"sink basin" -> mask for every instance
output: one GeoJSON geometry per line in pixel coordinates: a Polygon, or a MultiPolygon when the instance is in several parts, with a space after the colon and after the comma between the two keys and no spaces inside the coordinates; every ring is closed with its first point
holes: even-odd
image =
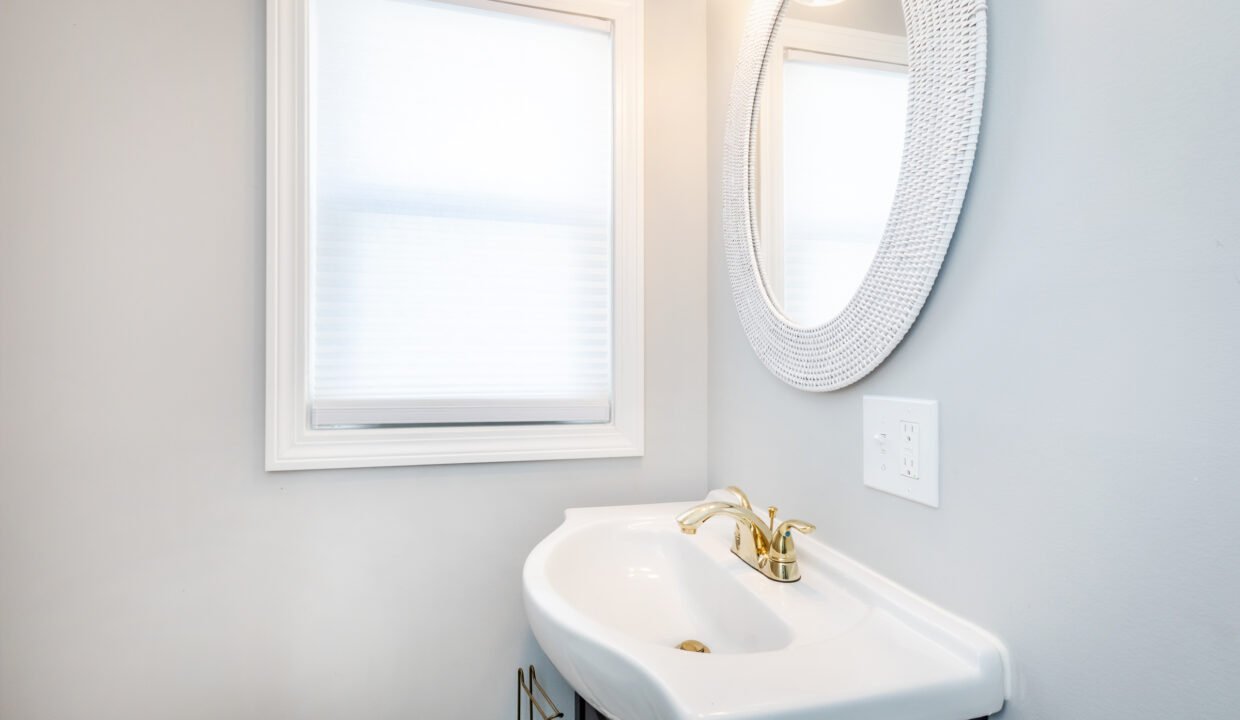
{"type": "Polygon", "coordinates": [[[682,503],[568,510],[565,522],[530,553],[524,568],[525,608],[535,636],[558,670],[581,696],[613,720],[708,718],[787,720],[970,720],[999,711],[1007,694],[1006,653],[994,637],[928,603],[810,537],[796,539],[803,578],[797,583],[776,583],[758,574],[730,552],[734,523],[725,517],[709,521],[693,537],[681,534],[673,517],[696,503],[682,503]],[[711,653],[687,652],[676,647],[689,639],[705,644],[711,653]]]}

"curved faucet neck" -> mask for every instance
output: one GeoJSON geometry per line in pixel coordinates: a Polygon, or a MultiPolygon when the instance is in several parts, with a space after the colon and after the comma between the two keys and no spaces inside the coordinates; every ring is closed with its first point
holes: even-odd
{"type": "Polygon", "coordinates": [[[724,502],[707,502],[691,508],[676,518],[683,531],[692,532],[709,519],[721,515],[730,517],[739,523],[746,525],[751,531],[756,545],[755,549],[759,556],[766,555],[769,550],[772,538],[771,531],[763,520],[751,510],[735,504],[724,502]]]}

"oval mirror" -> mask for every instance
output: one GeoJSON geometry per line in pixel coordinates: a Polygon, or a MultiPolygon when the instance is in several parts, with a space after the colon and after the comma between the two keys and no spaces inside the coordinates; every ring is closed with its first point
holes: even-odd
{"type": "Polygon", "coordinates": [[[733,82],[724,160],[724,225],[733,293],[747,336],[764,363],[781,379],[806,390],[835,390],[864,377],[888,356],[912,325],[932,287],[953,232],[971,170],[980,119],[985,63],[985,4],[977,0],[871,0],[753,0],[733,82]]]}

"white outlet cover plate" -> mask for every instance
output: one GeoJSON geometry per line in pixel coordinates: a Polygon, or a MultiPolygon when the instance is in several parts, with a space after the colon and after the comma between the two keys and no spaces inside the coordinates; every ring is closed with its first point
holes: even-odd
{"type": "Polygon", "coordinates": [[[939,452],[938,401],[894,397],[864,396],[863,401],[863,456],[864,484],[869,487],[936,508],[940,505],[939,479],[939,452]],[[918,450],[916,479],[902,474],[901,449],[907,439],[901,435],[902,424],[915,423],[920,436],[911,442],[918,450]]]}

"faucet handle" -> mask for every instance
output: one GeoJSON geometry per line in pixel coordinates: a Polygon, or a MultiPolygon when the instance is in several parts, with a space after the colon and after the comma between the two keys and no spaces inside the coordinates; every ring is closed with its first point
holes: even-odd
{"type": "Polygon", "coordinates": [[[782,522],[776,529],[776,534],[783,536],[787,536],[789,530],[794,529],[804,534],[811,534],[816,530],[816,526],[811,523],[795,519],[782,522]]]}
{"type": "Polygon", "coordinates": [[[774,530],[769,553],[772,561],[781,562],[791,562],[797,560],[795,543],[791,535],[792,529],[804,534],[810,534],[816,530],[816,525],[796,519],[783,522],[774,530]]]}

